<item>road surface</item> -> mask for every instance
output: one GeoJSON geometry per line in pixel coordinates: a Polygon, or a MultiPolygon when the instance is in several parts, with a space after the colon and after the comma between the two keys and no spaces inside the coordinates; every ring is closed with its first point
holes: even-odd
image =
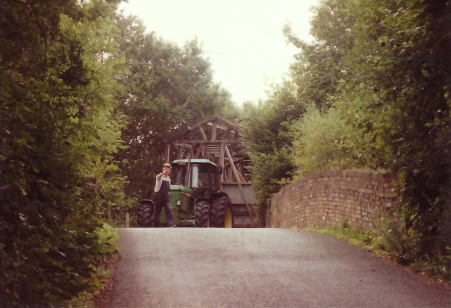
{"type": "Polygon", "coordinates": [[[117,266],[112,304],[112,308],[139,307],[379,307],[451,307],[451,291],[450,287],[412,273],[401,267],[388,262],[373,254],[341,240],[303,230],[277,229],[217,229],[160,228],[156,229],[120,229],[120,247],[121,259],[117,266]]]}

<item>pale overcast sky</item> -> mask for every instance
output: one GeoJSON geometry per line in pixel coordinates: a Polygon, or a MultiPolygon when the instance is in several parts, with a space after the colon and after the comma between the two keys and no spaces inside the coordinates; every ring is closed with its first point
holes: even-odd
{"type": "Polygon", "coordinates": [[[280,83],[284,74],[288,71],[290,63],[294,61],[293,55],[298,51],[292,45],[288,45],[282,33],[283,24],[290,21],[294,33],[303,40],[310,42],[312,38],[309,33],[310,28],[309,21],[311,17],[310,6],[319,4],[320,0],[127,0],[130,2],[121,4],[120,8],[124,9],[125,15],[132,14],[142,19],[149,32],[154,31],[165,40],[177,43],[180,47],[196,37],[203,46],[203,54],[210,61],[214,74],[214,81],[219,83],[231,93],[233,101],[239,105],[248,100],[257,103],[259,99],[264,99],[271,83],[280,83]]]}

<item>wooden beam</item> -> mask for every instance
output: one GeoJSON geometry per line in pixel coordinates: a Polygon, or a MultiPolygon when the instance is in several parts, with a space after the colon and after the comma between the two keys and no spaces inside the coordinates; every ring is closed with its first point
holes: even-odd
{"type": "Polygon", "coordinates": [[[202,140],[204,139],[199,140],[199,139],[192,140],[186,139],[188,140],[172,140],[171,143],[174,144],[186,144],[205,143],[217,143],[217,144],[221,143],[228,144],[232,144],[247,143],[247,141],[237,140],[202,140]]]}
{"type": "Polygon", "coordinates": [[[203,151],[204,143],[202,142],[197,150],[196,154],[195,154],[194,158],[197,159],[201,156],[201,154],[203,151]]]}
{"type": "MultiPolygon", "coordinates": [[[[217,125],[217,129],[224,131],[227,130],[228,127],[220,126],[222,125],[217,125]]],[[[235,135],[236,131],[235,130],[231,130],[229,127],[229,133],[233,135],[235,135]]],[[[211,123],[207,123],[207,125],[212,127],[214,125],[211,123]]]]}
{"type": "Polygon", "coordinates": [[[199,127],[206,125],[212,126],[214,122],[215,123],[219,124],[220,123],[224,125],[225,125],[225,127],[218,125],[217,124],[217,129],[225,131],[228,127],[229,129],[229,133],[233,135],[234,135],[238,132],[241,132],[240,135],[245,138],[246,138],[244,134],[242,132],[243,128],[226,120],[219,117],[211,117],[195,124],[195,125],[189,127],[181,133],[169,139],[165,139],[165,142],[169,142],[172,140],[179,139],[183,136],[187,135],[188,134],[199,127]]]}
{"type": "Polygon", "coordinates": [[[188,184],[189,178],[190,168],[192,156],[192,152],[189,152],[187,158],[188,158],[188,162],[187,171],[185,176],[184,185],[187,187],[189,187],[189,182],[188,184]]]}
{"type": "Polygon", "coordinates": [[[239,181],[242,182],[246,182],[240,171],[237,170],[238,175],[239,177],[239,181]]]}
{"type": "Polygon", "coordinates": [[[177,143],[170,143],[175,146],[181,147],[192,150],[193,148],[193,146],[189,144],[177,143]]]}
{"type": "Polygon", "coordinates": [[[231,128],[227,126],[226,129],[225,131],[224,129],[223,137],[222,135],[221,140],[226,140],[227,135],[230,129],[231,128]]]}
{"type": "MultiPolygon", "coordinates": [[[[240,181],[240,178],[234,164],[229,150],[226,144],[224,144],[224,149],[226,154],[229,159],[229,162],[236,178],[238,180],[236,181],[240,181]]],[[[253,226],[254,224],[254,219],[252,214],[252,210],[250,206],[246,196],[243,188],[241,184],[241,182],[238,182],[238,185],[240,189],[242,195],[245,201],[247,209],[248,209],[249,216],[251,219],[253,226]]]]}
{"type": "Polygon", "coordinates": [[[199,126],[199,129],[201,133],[203,139],[206,140],[207,140],[207,138],[204,130],[202,126],[199,126]]]}
{"type": "MultiPolygon", "coordinates": [[[[251,186],[252,184],[248,182],[241,182],[240,181],[241,185],[247,186],[251,186]]],[[[234,184],[238,185],[238,182],[230,182],[224,181],[223,184],[232,184],[236,185],[234,184]]]]}
{"type": "Polygon", "coordinates": [[[210,140],[214,141],[216,140],[217,134],[217,123],[215,122],[213,122],[212,129],[212,139],[210,140]]]}
{"type": "Polygon", "coordinates": [[[203,125],[204,125],[209,122],[216,120],[216,117],[212,117],[199,122],[193,126],[189,127],[181,133],[169,139],[165,139],[165,142],[169,142],[172,140],[181,138],[181,137],[186,135],[192,131],[203,125]]]}
{"type": "MultiPolygon", "coordinates": [[[[220,156],[219,158],[220,166],[222,169],[221,179],[221,183],[224,179],[224,170],[225,172],[224,167],[224,144],[221,144],[220,147],[220,156]]],[[[221,185],[221,189],[222,189],[222,185],[221,185]]]]}
{"type": "Polygon", "coordinates": [[[165,162],[168,163],[169,163],[170,155],[170,144],[168,144],[170,143],[166,144],[165,155],[165,162]]]}
{"type": "MultiPolygon", "coordinates": [[[[234,141],[236,142],[239,141],[240,134],[239,131],[237,131],[234,137],[234,141]]],[[[236,144],[233,144],[232,147],[232,149],[236,149],[236,144]]]]}
{"type": "Polygon", "coordinates": [[[183,147],[179,146],[177,146],[177,159],[181,159],[182,157],[182,155],[183,147]]]}
{"type": "Polygon", "coordinates": [[[243,130],[243,128],[224,119],[219,117],[217,117],[216,121],[219,122],[220,122],[226,126],[233,128],[234,130],[238,130],[239,131],[243,130]]]}
{"type": "Polygon", "coordinates": [[[237,131],[234,137],[234,139],[236,142],[239,138],[239,133],[240,135],[239,131],[237,131]]]}
{"type": "Polygon", "coordinates": [[[208,122],[212,122],[216,120],[218,118],[216,117],[213,117],[209,118],[200,122],[199,122],[193,126],[192,127],[188,127],[188,130],[191,131],[199,127],[208,123],[208,122]]]}
{"type": "Polygon", "coordinates": [[[210,123],[220,122],[226,126],[233,128],[235,130],[241,131],[243,128],[226,120],[219,117],[211,117],[195,124],[187,129],[191,131],[198,127],[202,126],[206,124],[211,126],[212,124],[210,123]]]}
{"type": "MultiPolygon", "coordinates": [[[[233,135],[239,134],[242,138],[247,139],[246,135],[241,131],[241,127],[238,131],[238,129],[234,129],[229,127],[229,133],[233,135]]],[[[224,131],[226,130],[228,126],[223,126],[217,125],[217,129],[224,131]]],[[[207,123],[208,126],[212,126],[212,123],[207,123]]]]}

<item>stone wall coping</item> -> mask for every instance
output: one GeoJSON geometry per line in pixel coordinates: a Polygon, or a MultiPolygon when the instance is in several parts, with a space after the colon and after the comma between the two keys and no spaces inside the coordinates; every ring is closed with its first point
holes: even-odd
{"type": "Polygon", "coordinates": [[[290,189],[295,186],[296,186],[300,183],[326,178],[337,177],[347,177],[367,179],[372,179],[384,183],[390,183],[390,185],[393,180],[397,180],[399,178],[395,175],[391,174],[379,174],[368,172],[348,170],[338,170],[334,171],[323,171],[317,174],[311,175],[307,175],[294,181],[286,186],[282,187],[279,193],[290,189]]]}

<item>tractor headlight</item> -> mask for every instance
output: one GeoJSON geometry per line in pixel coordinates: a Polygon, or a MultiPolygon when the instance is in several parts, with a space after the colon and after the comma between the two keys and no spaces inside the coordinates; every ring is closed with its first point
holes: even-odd
{"type": "Polygon", "coordinates": [[[176,205],[180,206],[181,204],[181,200],[177,200],[176,203],[176,205]]]}

